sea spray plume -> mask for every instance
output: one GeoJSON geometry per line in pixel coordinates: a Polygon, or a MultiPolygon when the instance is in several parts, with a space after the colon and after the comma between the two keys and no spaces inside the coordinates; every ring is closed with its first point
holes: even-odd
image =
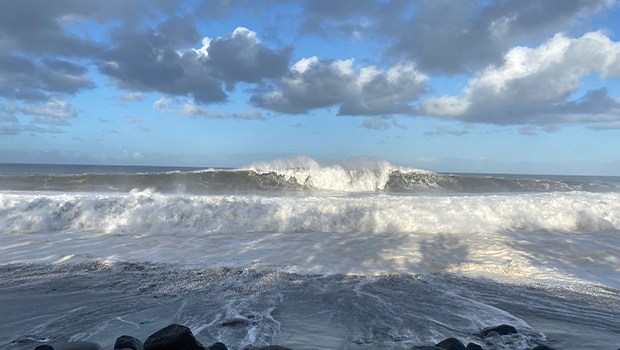
{"type": "Polygon", "coordinates": [[[283,176],[288,180],[293,179],[302,186],[324,190],[348,192],[373,192],[379,190],[385,190],[391,175],[395,172],[421,174],[431,176],[435,174],[430,171],[412,168],[393,164],[388,161],[369,157],[351,158],[343,160],[333,160],[322,166],[315,160],[307,156],[301,156],[294,158],[277,159],[269,162],[254,162],[247,168],[262,174],[273,173],[283,176]]]}

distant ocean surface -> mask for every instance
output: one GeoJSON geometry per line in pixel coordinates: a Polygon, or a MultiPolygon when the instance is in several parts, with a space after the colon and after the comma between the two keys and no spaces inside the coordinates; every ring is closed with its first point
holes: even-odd
{"type": "Polygon", "coordinates": [[[146,336],[172,322],[187,324],[204,343],[222,341],[236,350],[249,345],[280,344],[296,349],[408,349],[415,345],[428,345],[451,336],[480,343],[486,349],[528,349],[541,342],[563,349],[617,349],[620,345],[620,177],[488,174],[441,174],[365,157],[321,164],[308,157],[255,163],[240,169],[164,167],[0,164],[0,310],[6,322],[0,324],[0,348],[25,349],[57,337],[96,341],[105,346],[121,332],[146,336]],[[519,336],[482,342],[473,335],[483,327],[509,323],[521,330],[519,336]]]}

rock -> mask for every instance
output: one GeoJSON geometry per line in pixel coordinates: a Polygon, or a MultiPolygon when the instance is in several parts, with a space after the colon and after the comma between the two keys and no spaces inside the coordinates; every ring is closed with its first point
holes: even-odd
{"type": "Polygon", "coordinates": [[[114,346],[114,350],[127,349],[140,350],[144,350],[144,343],[138,339],[135,338],[131,336],[125,335],[124,335],[118,338],[117,338],[117,339],[114,346]]]}
{"type": "Polygon", "coordinates": [[[435,345],[435,347],[436,347],[448,350],[465,350],[465,348],[464,344],[457,339],[455,338],[448,338],[435,345]]]}
{"type": "Polygon", "coordinates": [[[482,330],[478,335],[483,338],[486,338],[489,333],[492,332],[496,332],[500,335],[516,334],[517,332],[516,328],[506,324],[494,327],[489,327],[482,330]]]}
{"type": "Polygon", "coordinates": [[[469,343],[465,349],[466,350],[483,350],[483,349],[480,345],[473,343],[469,343]]]}
{"type": "Polygon", "coordinates": [[[411,350],[445,350],[445,349],[434,346],[418,346],[411,348],[411,350]]]}
{"type": "Polygon", "coordinates": [[[554,349],[548,346],[544,345],[539,345],[532,349],[533,350],[554,350],[554,349]]]}
{"type": "Polygon", "coordinates": [[[500,337],[500,334],[498,332],[492,331],[490,332],[489,332],[483,337],[486,338],[500,337]]]}
{"type": "Polygon", "coordinates": [[[55,349],[51,346],[46,344],[45,345],[41,345],[37,346],[34,350],[53,350],[55,349]]]}
{"type": "Polygon", "coordinates": [[[227,346],[224,343],[218,342],[216,343],[215,343],[208,348],[208,350],[228,350],[227,346]]]}
{"type": "Polygon", "coordinates": [[[99,344],[91,342],[81,341],[74,341],[76,342],[71,342],[59,345],[55,344],[54,349],[57,350],[102,350],[102,348],[99,344]]]}
{"type": "Polygon", "coordinates": [[[270,346],[265,346],[258,349],[260,350],[292,350],[292,349],[277,345],[268,345],[270,346]]]}
{"type": "Polygon", "coordinates": [[[171,324],[148,337],[144,345],[144,350],[207,350],[194,336],[189,328],[178,324],[171,324]]]}

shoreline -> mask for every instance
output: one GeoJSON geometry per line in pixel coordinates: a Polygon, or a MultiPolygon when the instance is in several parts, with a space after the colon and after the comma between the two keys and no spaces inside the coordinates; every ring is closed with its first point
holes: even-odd
{"type": "Polygon", "coordinates": [[[116,263],[110,265],[89,263],[58,265],[0,265],[0,311],[7,315],[5,325],[0,327],[0,345],[13,350],[33,350],[14,341],[29,336],[54,340],[95,341],[108,350],[118,335],[130,334],[144,340],[152,333],[170,324],[176,323],[188,325],[204,345],[221,341],[236,350],[250,345],[259,346],[278,344],[296,350],[314,349],[313,344],[323,344],[325,349],[366,349],[370,346],[406,349],[420,345],[432,345],[453,336],[466,344],[479,339],[472,335],[489,325],[510,324],[519,329],[523,342],[518,349],[530,349],[542,343],[558,349],[576,350],[592,339],[597,349],[617,350],[617,346],[603,347],[618,341],[616,330],[620,325],[620,294],[616,289],[594,285],[545,287],[541,285],[520,286],[448,274],[413,275],[404,273],[378,276],[324,275],[293,274],[276,270],[264,271],[237,268],[183,269],[167,264],[116,263]]]}

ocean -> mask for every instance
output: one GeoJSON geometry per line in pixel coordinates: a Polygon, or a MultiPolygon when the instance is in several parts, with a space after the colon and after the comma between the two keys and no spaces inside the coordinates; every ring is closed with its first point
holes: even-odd
{"type": "Polygon", "coordinates": [[[408,349],[417,345],[431,345],[450,336],[479,343],[486,349],[528,349],[542,343],[561,349],[617,349],[620,345],[620,177],[492,174],[441,174],[364,157],[321,164],[308,157],[254,163],[240,169],[14,164],[0,165],[0,349],[28,349],[51,340],[90,340],[110,350],[116,337],[127,333],[142,339],[172,322],[188,325],[204,345],[221,340],[234,350],[253,345],[279,344],[295,349],[408,349]],[[483,328],[507,323],[519,329],[519,335],[481,340],[475,335],[483,328]]]}

